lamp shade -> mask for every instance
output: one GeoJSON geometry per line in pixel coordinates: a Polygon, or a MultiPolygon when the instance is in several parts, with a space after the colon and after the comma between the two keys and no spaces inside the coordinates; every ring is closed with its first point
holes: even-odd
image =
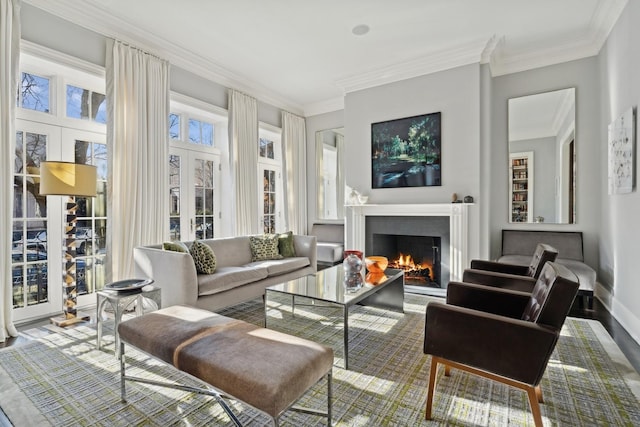
{"type": "Polygon", "coordinates": [[[43,161],[40,165],[40,195],[61,195],[91,197],[96,196],[97,190],[97,169],[95,166],[65,162],[43,161]]]}

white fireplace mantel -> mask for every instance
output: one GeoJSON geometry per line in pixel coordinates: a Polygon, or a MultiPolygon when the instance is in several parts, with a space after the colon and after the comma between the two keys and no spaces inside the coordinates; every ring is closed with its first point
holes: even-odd
{"type": "Polygon", "coordinates": [[[352,205],[347,206],[346,227],[347,232],[346,239],[346,249],[356,249],[365,250],[365,228],[367,216],[432,216],[449,217],[450,231],[450,281],[460,281],[464,270],[468,264],[468,208],[474,204],[458,203],[439,203],[435,204],[374,204],[352,205]]]}

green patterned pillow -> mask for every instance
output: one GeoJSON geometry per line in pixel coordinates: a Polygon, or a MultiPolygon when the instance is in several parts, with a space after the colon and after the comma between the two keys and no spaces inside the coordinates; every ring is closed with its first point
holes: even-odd
{"type": "Polygon", "coordinates": [[[293,235],[292,231],[288,231],[288,232],[280,234],[278,240],[278,244],[279,252],[284,258],[291,257],[295,257],[296,255],[293,240],[293,235]]]}
{"type": "Polygon", "coordinates": [[[252,255],[252,261],[279,259],[283,258],[278,249],[278,234],[264,234],[266,235],[249,236],[252,255]]]}
{"type": "Polygon", "coordinates": [[[199,274],[214,274],[216,267],[216,256],[211,248],[203,242],[196,240],[191,246],[189,251],[194,261],[196,269],[199,274]]]}
{"type": "Polygon", "coordinates": [[[185,243],[179,241],[176,241],[172,242],[164,242],[162,246],[163,250],[179,252],[184,253],[189,253],[189,249],[185,243]]]}

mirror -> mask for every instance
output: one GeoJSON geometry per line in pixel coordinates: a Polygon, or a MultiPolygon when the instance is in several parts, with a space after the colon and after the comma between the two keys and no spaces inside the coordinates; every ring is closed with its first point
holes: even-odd
{"type": "Polygon", "coordinates": [[[525,222],[530,223],[575,223],[576,213],[576,151],[575,128],[575,88],[549,92],[509,99],[508,105],[509,194],[509,221],[513,223],[525,222]]]}
{"type": "Polygon", "coordinates": [[[335,129],[324,130],[316,132],[316,164],[317,194],[317,213],[318,219],[325,220],[343,220],[344,216],[344,207],[345,193],[343,160],[344,146],[344,128],[337,128],[335,129]]]}

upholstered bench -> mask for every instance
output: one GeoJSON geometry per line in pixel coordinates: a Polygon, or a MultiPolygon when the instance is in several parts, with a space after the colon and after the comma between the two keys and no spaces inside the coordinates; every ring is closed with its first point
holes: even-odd
{"type": "Polygon", "coordinates": [[[278,419],[288,409],[325,416],[331,425],[331,382],[333,359],[332,349],[316,343],[193,307],[177,305],[127,320],[117,327],[121,341],[121,384],[122,400],[126,401],[125,380],[147,383],[210,395],[219,403],[236,425],[242,425],[223,399],[229,397],[239,400],[270,416],[274,426],[278,426],[278,419]],[[146,380],[125,375],[125,344],[130,345],[208,384],[213,388],[196,388],[146,380]],[[325,377],[327,378],[327,412],[293,406],[307,391],[325,377]]]}

